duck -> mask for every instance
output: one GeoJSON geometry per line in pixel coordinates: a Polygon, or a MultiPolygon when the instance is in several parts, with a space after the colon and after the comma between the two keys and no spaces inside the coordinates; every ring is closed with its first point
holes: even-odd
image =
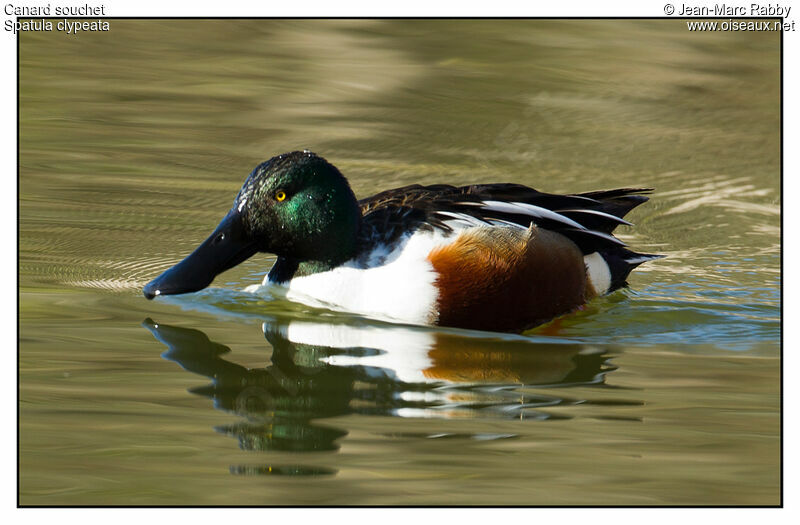
{"type": "Polygon", "coordinates": [[[233,205],[209,237],[179,263],[165,271],[142,288],[146,299],[206,289],[216,276],[262,251],[278,257],[260,285],[289,300],[397,323],[448,327],[498,332],[522,332],[582,308],[588,301],[627,286],[626,278],[638,265],[661,256],[632,251],[612,233],[619,225],[632,226],[623,216],[647,200],[652,188],[624,188],[563,195],[546,193],[515,183],[412,185],[386,190],[359,201],[342,173],[324,158],[306,149],[276,156],[254,167],[234,200],[233,205]]]}

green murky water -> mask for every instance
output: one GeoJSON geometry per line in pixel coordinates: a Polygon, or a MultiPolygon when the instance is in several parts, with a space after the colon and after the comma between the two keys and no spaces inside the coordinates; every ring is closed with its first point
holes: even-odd
{"type": "Polygon", "coordinates": [[[31,33],[20,35],[20,503],[26,504],[778,504],[780,477],[780,36],[772,32],[689,33],[683,21],[415,21],[113,20],[108,33],[31,33]],[[396,326],[245,294],[241,289],[259,281],[273,259],[260,255],[220,277],[206,292],[146,302],[140,287],[195,247],[222,218],[251,167],[279,152],[309,147],[341,168],[358,196],[408,183],[517,181],[550,192],[574,192],[625,186],[654,186],[653,200],[630,214],[637,227],[620,229],[620,236],[637,250],[668,255],[633,272],[630,288],[596,301],[583,311],[522,336],[396,326]]]}

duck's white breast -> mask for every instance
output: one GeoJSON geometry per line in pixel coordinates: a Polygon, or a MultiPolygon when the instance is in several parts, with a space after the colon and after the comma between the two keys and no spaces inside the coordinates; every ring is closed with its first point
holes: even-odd
{"type": "MultiPolygon", "coordinates": [[[[294,278],[287,283],[271,286],[283,286],[288,299],[312,305],[358,313],[372,317],[415,324],[432,324],[438,315],[436,307],[439,292],[435,286],[436,272],[427,257],[433,248],[453,241],[440,233],[418,231],[398,243],[391,251],[379,248],[369,257],[367,264],[350,261],[330,271],[294,278]]],[[[269,284],[265,277],[264,285],[269,284]]]]}

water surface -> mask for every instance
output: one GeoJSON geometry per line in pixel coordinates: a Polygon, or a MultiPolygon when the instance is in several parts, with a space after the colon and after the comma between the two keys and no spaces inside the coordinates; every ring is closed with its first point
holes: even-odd
{"type": "Polygon", "coordinates": [[[780,34],[739,32],[689,33],[683,21],[623,21],[113,20],[108,33],[28,33],[20,36],[20,400],[20,503],[25,505],[136,504],[467,504],[778,504],[780,495],[780,34]],[[520,336],[394,325],[241,292],[260,280],[274,259],[262,254],[217,278],[212,288],[195,294],[146,302],[140,287],[193,249],[225,214],[245,177],[256,164],[280,152],[310,148],[341,168],[359,198],[392,186],[416,183],[518,182],[551,192],[576,192],[627,186],[656,188],[651,201],[630,213],[636,228],[620,228],[619,236],[638,251],[668,255],[633,272],[629,288],[592,302],[587,308],[520,336]]]}

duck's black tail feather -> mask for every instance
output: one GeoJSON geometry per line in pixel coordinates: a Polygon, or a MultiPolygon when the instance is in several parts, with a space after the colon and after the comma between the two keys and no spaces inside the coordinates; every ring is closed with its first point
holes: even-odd
{"type": "Polygon", "coordinates": [[[611,277],[611,284],[608,292],[627,286],[627,278],[631,271],[641,264],[648,261],[665,257],[662,255],[638,253],[627,249],[619,247],[611,250],[604,250],[599,252],[608,265],[611,277]]]}
{"type": "MultiPolygon", "coordinates": [[[[589,192],[578,194],[576,196],[594,200],[600,203],[590,208],[592,209],[612,215],[621,219],[634,208],[648,201],[649,197],[644,195],[653,191],[652,188],[625,188],[619,189],[589,192]]],[[[591,217],[584,218],[583,216],[579,222],[588,228],[598,230],[607,233],[611,233],[621,223],[602,219],[599,215],[594,221],[591,217]]]]}

